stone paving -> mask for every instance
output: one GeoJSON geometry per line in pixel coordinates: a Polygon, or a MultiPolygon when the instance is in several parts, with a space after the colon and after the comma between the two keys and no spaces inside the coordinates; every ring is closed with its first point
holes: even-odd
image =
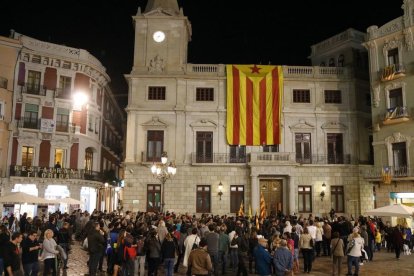
{"type": "MultiPolygon", "coordinates": [[[[388,253],[383,250],[380,252],[374,252],[374,261],[366,263],[360,267],[360,271],[359,275],[376,276],[389,275],[396,276],[414,276],[414,254],[406,256],[401,254],[400,260],[397,260],[394,253],[388,253]]],[[[86,275],[88,271],[86,263],[88,259],[87,251],[82,250],[79,243],[76,241],[69,256],[69,269],[63,271],[61,270],[59,274],[65,276],[86,275]]],[[[317,257],[313,264],[313,268],[310,274],[303,273],[302,271],[294,275],[331,275],[331,258],[327,257],[317,257]]],[[[178,273],[173,275],[184,276],[186,269],[181,266],[178,273]]],[[[347,274],[347,267],[345,262],[342,267],[342,275],[347,274]]],[[[163,268],[160,268],[158,275],[164,275],[163,268]]],[[[300,259],[300,266],[303,270],[303,259],[300,259]]],[[[235,275],[235,273],[229,273],[225,275],[235,275]]],[[[104,263],[104,271],[106,267],[104,263]]],[[[249,274],[253,276],[257,274],[249,274]]],[[[105,273],[100,274],[105,276],[105,273]]]]}

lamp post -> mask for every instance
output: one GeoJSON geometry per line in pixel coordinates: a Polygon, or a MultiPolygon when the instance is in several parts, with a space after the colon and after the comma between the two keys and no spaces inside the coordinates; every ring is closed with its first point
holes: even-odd
{"type": "Polygon", "coordinates": [[[321,201],[323,201],[323,200],[325,196],[326,185],[324,181],[322,185],[322,190],[320,194],[321,201]]]}
{"type": "Polygon", "coordinates": [[[168,157],[167,152],[163,152],[161,158],[161,164],[158,164],[154,163],[151,168],[151,172],[154,178],[158,179],[160,181],[161,185],[161,213],[165,212],[164,211],[164,207],[165,203],[164,200],[164,195],[165,185],[166,181],[175,175],[177,171],[177,169],[174,163],[170,161],[168,164],[168,157]]]}

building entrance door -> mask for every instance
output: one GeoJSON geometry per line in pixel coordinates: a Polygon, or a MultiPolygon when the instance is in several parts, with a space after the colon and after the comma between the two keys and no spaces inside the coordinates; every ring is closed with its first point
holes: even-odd
{"type": "Polygon", "coordinates": [[[279,179],[261,179],[260,182],[260,189],[265,201],[267,213],[269,215],[275,214],[279,211],[283,212],[283,181],[279,179]]]}

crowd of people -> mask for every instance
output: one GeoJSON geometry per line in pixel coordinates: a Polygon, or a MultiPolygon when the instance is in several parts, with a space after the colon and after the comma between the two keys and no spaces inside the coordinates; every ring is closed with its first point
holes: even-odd
{"type": "Polygon", "coordinates": [[[380,219],[360,217],[356,220],[333,214],[329,217],[299,216],[286,216],[281,213],[269,216],[263,219],[234,216],[204,214],[200,216],[185,214],[179,215],[168,212],[164,214],[144,212],[133,213],[128,211],[123,214],[115,212],[108,213],[95,211],[90,213],[77,210],[70,214],[53,213],[48,216],[29,218],[24,213],[18,220],[13,215],[3,218],[0,227],[0,274],[11,275],[37,275],[43,266],[43,275],[56,275],[59,268],[66,269],[70,266],[69,252],[76,239],[89,254],[88,267],[90,276],[105,272],[109,275],[158,275],[161,265],[165,275],[172,275],[180,269],[185,270],[188,275],[247,275],[255,273],[259,275],[285,275],[299,272],[310,273],[314,262],[321,256],[332,256],[332,275],[341,275],[345,256],[348,275],[358,275],[360,265],[367,261],[372,261],[376,251],[382,250],[393,251],[398,260],[404,247],[411,251],[413,246],[411,228],[407,225],[398,225],[392,228],[388,221],[385,225],[380,219]]]}

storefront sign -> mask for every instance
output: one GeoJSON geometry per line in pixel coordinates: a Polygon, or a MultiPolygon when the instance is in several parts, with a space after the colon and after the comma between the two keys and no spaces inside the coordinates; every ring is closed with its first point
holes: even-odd
{"type": "Polygon", "coordinates": [[[54,168],[50,167],[51,168],[45,167],[30,167],[15,165],[12,169],[11,175],[13,176],[36,177],[43,178],[47,178],[70,179],[79,179],[83,178],[80,171],[75,169],[54,168]]]}

